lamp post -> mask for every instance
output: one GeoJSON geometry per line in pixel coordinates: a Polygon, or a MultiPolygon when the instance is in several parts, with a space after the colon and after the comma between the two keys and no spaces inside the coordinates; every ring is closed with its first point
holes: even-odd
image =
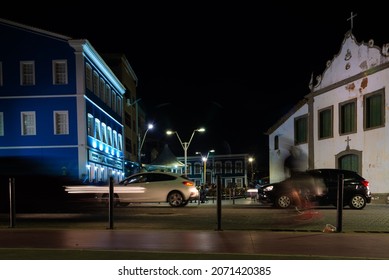
{"type": "Polygon", "coordinates": [[[139,139],[138,140],[139,145],[138,152],[138,158],[139,166],[140,170],[142,166],[141,159],[141,151],[147,134],[150,129],[153,129],[153,124],[149,124],[147,129],[146,130],[142,140],[142,142],[140,142],[140,132],[138,135],[139,139]]]}
{"type": "Polygon", "coordinates": [[[249,158],[248,160],[251,166],[251,183],[253,183],[254,179],[254,178],[253,163],[254,159],[253,157],[249,157],[249,158]]]}
{"type": "Polygon", "coordinates": [[[216,151],[212,149],[213,150],[208,151],[207,156],[203,156],[200,151],[195,153],[200,155],[203,162],[203,184],[205,185],[207,182],[206,177],[206,173],[207,161],[210,154],[210,153],[214,153],[216,151]]]}
{"type": "Polygon", "coordinates": [[[203,132],[206,130],[203,128],[198,128],[200,129],[196,129],[193,131],[189,141],[187,142],[182,142],[182,141],[179,135],[176,131],[167,130],[166,133],[167,135],[176,134],[177,137],[184,151],[184,158],[185,170],[184,174],[187,175],[187,151],[195,133],[198,132],[203,132]]]}

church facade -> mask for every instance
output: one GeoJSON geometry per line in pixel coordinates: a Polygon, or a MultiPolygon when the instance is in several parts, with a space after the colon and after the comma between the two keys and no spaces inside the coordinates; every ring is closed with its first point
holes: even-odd
{"type": "Polygon", "coordinates": [[[283,117],[266,132],[269,137],[269,172],[270,182],[279,181],[287,177],[288,173],[285,169],[285,161],[293,157],[298,161],[300,169],[328,168],[339,168],[357,171],[361,175],[369,181],[371,192],[375,194],[389,194],[389,132],[388,112],[389,64],[389,43],[380,46],[376,46],[373,39],[366,42],[358,42],[351,30],[346,33],[339,52],[326,65],[325,71],[314,80],[312,76],[309,86],[310,92],[287,114],[283,117]]]}

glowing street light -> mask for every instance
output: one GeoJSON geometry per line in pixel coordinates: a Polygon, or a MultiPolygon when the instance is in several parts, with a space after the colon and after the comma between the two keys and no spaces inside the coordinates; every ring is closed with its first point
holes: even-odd
{"type": "Polygon", "coordinates": [[[140,168],[142,167],[141,158],[141,151],[147,134],[150,129],[153,129],[153,124],[149,124],[147,130],[146,130],[142,140],[142,142],[140,142],[140,135],[139,133],[139,137],[138,144],[139,142],[138,155],[138,159],[140,168]]]}
{"type": "Polygon", "coordinates": [[[206,171],[207,161],[210,153],[214,153],[216,151],[213,149],[209,151],[208,150],[207,156],[203,156],[201,152],[197,152],[195,153],[200,155],[203,162],[203,184],[205,185],[207,181],[206,180],[206,171]]]}
{"type": "Polygon", "coordinates": [[[180,137],[177,131],[172,131],[170,130],[166,131],[166,133],[167,135],[176,134],[177,137],[184,151],[184,158],[185,170],[184,174],[187,175],[187,151],[195,133],[198,132],[203,132],[206,130],[203,128],[198,128],[200,129],[196,129],[193,131],[189,141],[187,142],[183,142],[180,137]]]}

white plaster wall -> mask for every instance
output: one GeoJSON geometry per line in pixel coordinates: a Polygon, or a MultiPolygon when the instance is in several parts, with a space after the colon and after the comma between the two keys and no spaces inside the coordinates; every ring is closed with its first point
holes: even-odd
{"type": "MultiPolygon", "coordinates": [[[[294,144],[294,119],[302,115],[307,114],[308,110],[308,106],[306,104],[298,110],[292,115],[269,136],[269,178],[270,182],[277,182],[285,179],[286,175],[284,169],[284,161],[290,154],[289,150],[294,144]],[[274,139],[277,134],[279,138],[279,149],[277,150],[274,149],[274,139]]],[[[297,145],[305,155],[308,155],[307,144],[297,145]]],[[[308,168],[308,162],[306,162],[306,168],[308,168]]]]}

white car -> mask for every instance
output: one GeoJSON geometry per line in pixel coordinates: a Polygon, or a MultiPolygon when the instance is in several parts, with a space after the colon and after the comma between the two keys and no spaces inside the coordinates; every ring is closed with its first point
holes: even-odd
{"type": "MultiPolygon", "coordinates": [[[[134,203],[168,202],[173,207],[186,206],[190,200],[198,199],[199,193],[194,182],[189,179],[183,174],[156,171],[152,172],[146,172],[134,174],[129,176],[114,186],[114,206],[122,205],[122,206],[134,203]]],[[[68,193],[95,193],[97,198],[102,202],[106,204],[109,203],[109,186],[81,185],[77,186],[66,186],[65,189],[68,193]]]]}

